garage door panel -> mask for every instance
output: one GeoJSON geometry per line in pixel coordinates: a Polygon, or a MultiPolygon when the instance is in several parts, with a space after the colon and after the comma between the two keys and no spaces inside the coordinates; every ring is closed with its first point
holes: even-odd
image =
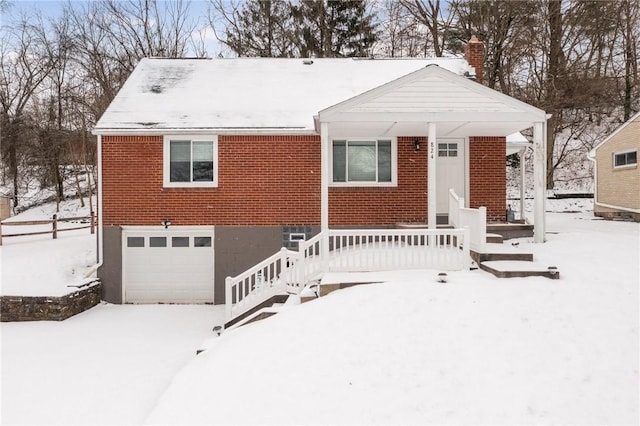
{"type": "Polygon", "coordinates": [[[212,303],[214,294],[214,249],[211,245],[213,238],[213,229],[205,230],[187,230],[174,227],[168,230],[130,231],[125,230],[123,241],[123,283],[125,291],[125,302],[132,303],[212,303]],[[154,244],[162,247],[150,247],[154,244]]]}

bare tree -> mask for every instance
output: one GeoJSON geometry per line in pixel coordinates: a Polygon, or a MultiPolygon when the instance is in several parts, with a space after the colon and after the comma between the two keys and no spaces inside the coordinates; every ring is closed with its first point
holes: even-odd
{"type": "Polygon", "coordinates": [[[439,0],[400,0],[400,2],[406,9],[417,21],[426,26],[431,39],[433,51],[436,57],[440,57],[444,54],[450,32],[454,19],[454,14],[448,13],[447,2],[439,0]]]}
{"type": "Polygon", "coordinates": [[[3,28],[0,46],[0,105],[2,109],[0,113],[0,123],[2,130],[0,134],[0,141],[3,163],[7,169],[7,174],[12,181],[13,191],[12,195],[14,208],[19,207],[19,180],[20,176],[19,163],[19,157],[24,141],[23,137],[28,129],[30,118],[27,110],[55,63],[46,53],[46,44],[39,29],[42,23],[40,16],[21,16],[15,25],[3,28]]]}
{"type": "Polygon", "coordinates": [[[184,57],[187,53],[196,24],[195,20],[189,15],[189,4],[181,0],[166,2],[154,0],[102,0],[80,4],[70,2],[67,6],[73,37],[74,61],[84,69],[88,84],[92,88],[87,93],[90,98],[87,106],[91,108],[95,120],[100,117],[142,57],[184,57]]]}
{"type": "MultiPolygon", "coordinates": [[[[623,44],[622,49],[624,53],[624,122],[631,118],[634,96],[637,103],[640,96],[640,84],[638,70],[638,45],[640,42],[640,6],[637,1],[629,0],[622,0],[620,3],[620,21],[623,27],[623,44]]],[[[636,106],[640,109],[640,104],[636,106]]]]}
{"type": "Polygon", "coordinates": [[[380,13],[384,18],[380,20],[379,26],[380,30],[379,41],[376,51],[384,57],[412,57],[425,56],[428,52],[428,35],[426,27],[413,16],[407,10],[398,0],[385,0],[381,7],[380,13]]]}
{"type": "Polygon", "coordinates": [[[239,56],[278,57],[291,57],[296,55],[294,40],[293,22],[290,3],[286,0],[248,0],[242,3],[223,0],[211,0],[210,26],[215,29],[218,23],[222,23],[224,29],[222,34],[217,34],[218,39],[239,56]]]}

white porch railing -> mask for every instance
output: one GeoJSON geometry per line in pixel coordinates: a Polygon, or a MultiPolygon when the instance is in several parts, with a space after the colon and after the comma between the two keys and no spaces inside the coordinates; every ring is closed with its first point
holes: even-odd
{"type": "Polygon", "coordinates": [[[293,275],[294,271],[292,267],[299,253],[282,248],[279,252],[264,260],[236,277],[227,277],[225,284],[226,322],[243,314],[274,296],[287,291],[287,287],[297,281],[293,275]]]}
{"type": "Polygon", "coordinates": [[[465,203],[464,198],[458,196],[453,189],[449,189],[449,223],[456,228],[468,228],[470,231],[470,248],[477,252],[484,252],[486,247],[486,207],[480,207],[476,209],[465,207],[465,203]]]}
{"type": "Polygon", "coordinates": [[[297,252],[284,249],[237,276],[226,278],[226,323],[238,317],[278,294],[299,294],[305,285],[312,280],[318,278],[325,272],[380,271],[380,270],[429,268],[447,270],[461,270],[469,267],[470,259],[468,242],[470,238],[468,229],[422,229],[410,230],[382,229],[364,230],[330,230],[326,233],[321,233],[306,241],[301,241],[297,252]],[[328,244],[328,250],[323,250],[325,244],[328,244]]]}

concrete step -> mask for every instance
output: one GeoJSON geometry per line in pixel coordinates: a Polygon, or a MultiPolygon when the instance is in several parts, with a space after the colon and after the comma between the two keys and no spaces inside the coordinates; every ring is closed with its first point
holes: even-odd
{"type": "Polygon", "coordinates": [[[524,261],[533,262],[533,254],[526,252],[519,248],[508,243],[504,243],[500,244],[496,243],[487,243],[485,249],[482,253],[471,250],[471,258],[478,263],[489,261],[505,261],[509,260],[518,261],[524,261]]]}
{"type": "Polygon", "coordinates": [[[536,262],[526,261],[486,261],[479,264],[479,268],[500,278],[512,278],[523,277],[540,276],[552,279],[559,279],[560,273],[556,270],[550,270],[548,265],[543,265],[536,262]]]}
{"type": "Polygon", "coordinates": [[[491,233],[487,233],[486,236],[486,242],[489,243],[502,243],[504,239],[502,235],[500,234],[491,233]]]}
{"type": "Polygon", "coordinates": [[[267,300],[263,302],[246,312],[231,320],[224,324],[224,329],[226,330],[233,326],[237,326],[236,324],[240,323],[244,324],[248,322],[243,320],[253,316],[259,311],[266,308],[271,308],[275,304],[282,304],[286,302],[289,296],[288,294],[283,294],[281,295],[276,295],[267,300]]]}
{"type": "Polygon", "coordinates": [[[490,224],[487,224],[487,232],[489,233],[502,235],[505,240],[514,238],[533,237],[533,232],[534,226],[530,224],[518,223],[494,223],[490,224]]]}

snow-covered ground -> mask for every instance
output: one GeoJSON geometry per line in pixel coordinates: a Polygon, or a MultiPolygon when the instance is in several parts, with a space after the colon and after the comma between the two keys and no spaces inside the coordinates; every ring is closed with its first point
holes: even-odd
{"type": "Polygon", "coordinates": [[[548,242],[540,246],[521,238],[520,250],[532,250],[537,261],[560,268],[560,281],[543,278],[498,279],[482,271],[451,272],[448,284],[435,283],[436,271],[399,271],[386,283],[350,288],[290,309],[271,318],[212,338],[211,327],[223,321],[220,306],[119,306],[103,304],[63,322],[2,323],[2,424],[220,424],[255,423],[264,424],[638,424],[640,224],[593,219],[592,213],[548,213],[548,242]],[[209,350],[195,357],[195,351],[207,337],[209,350]]]}
{"type": "MultiPolygon", "coordinates": [[[[52,226],[48,225],[3,226],[3,244],[0,248],[0,295],[36,296],[60,296],[72,291],[69,286],[83,281],[86,274],[96,262],[96,234],[90,234],[90,229],[63,231],[58,233],[58,237],[55,241],[50,234],[14,237],[7,237],[6,234],[14,234],[50,231],[52,226]]],[[[51,219],[55,211],[55,203],[48,203],[29,209],[2,222],[12,222],[51,219]]],[[[81,207],[78,198],[61,202],[58,217],[67,218],[89,216],[88,200],[85,200],[85,206],[81,207]]],[[[88,225],[88,223],[70,222],[58,222],[59,229],[78,227],[88,225]]]]}
{"type": "Polygon", "coordinates": [[[223,308],[206,305],[112,305],[104,303],[62,322],[43,322],[1,323],[1,393],[0,422],[4,425],[24,424],[31,425],[126,425],[142,423],[149,411],[177,372],[195,356],[195,352],[204,338],[211,335],[212,325],[222,321],[223,308]]]}
{"type": "Polygon", "coordinates": [[[437,284],[435,271],[399,272],[390,282],[350,288],[293,308],[271,318],[227,333],[210,342],[210,349],[199,356],[176,377],[147,420],[151,424],[541,424],[637,424],[639,393],[638,297],[640,246],[639,224],[596,220],[584,214],[549,214],[549,242],[540,246],[521,240],[521,250],[533,249],[537,260],[560,267],[561,280],[541,278],[498,279],[481,271],[452,272],[448,284],[437,284]]]}

